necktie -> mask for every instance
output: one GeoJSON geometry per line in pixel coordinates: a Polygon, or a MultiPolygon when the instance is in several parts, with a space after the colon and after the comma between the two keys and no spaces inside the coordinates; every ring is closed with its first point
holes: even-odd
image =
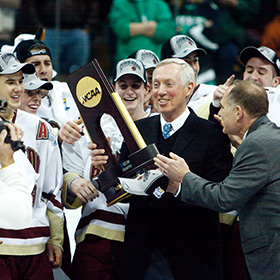
{"type": "Polygon", "coordinates": [[[170,123],[166,123],[163,127],[163,133],[162,131],[164,139],[168,139],[166,138],[170,137],[170,133],[169,133],[172,128],[172,125],[170,123]]]}

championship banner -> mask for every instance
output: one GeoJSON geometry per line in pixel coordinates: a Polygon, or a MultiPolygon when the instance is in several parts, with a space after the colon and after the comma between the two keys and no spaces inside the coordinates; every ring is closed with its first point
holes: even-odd
{"type": "Polygon", "coordinates": [[[108,206],[120,201],[131,195],[124,191],[117,178],[118,177],[131,178],[135,176],[140,172],[147,169],[156,168],[153,164],[153,158],[158,154],[158,150],[154,144],[147,146],[125,106],[117,92],[115,92],[111,84],[106,77],[96,59],[69,75],[66,80],[68,84],[81,115],[82,120],[89,135],[92,142],[97,144],[99,148],[105,149],[106,153],[109,157],[107,164],[103,166],[103,171],[98,177],[98,182],[100,186],[100,191],[104,193],[107,199],[108,206]],[[116,122],[124,138],[130,153],[129,159],[120,164],[117,159],[113,154],[110,146],[102,130],[100,123],[101,118],[104,113],[112,116],[116,122]]]}

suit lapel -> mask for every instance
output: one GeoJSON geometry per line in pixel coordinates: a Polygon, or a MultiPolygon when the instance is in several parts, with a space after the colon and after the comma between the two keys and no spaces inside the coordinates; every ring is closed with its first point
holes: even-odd
{"type": "Polygon", "coordinates": [[[150,117],[146,119],[149,121],[141,122],[138,124],[137,125],[141,134],[141,131],[143,131],[143,135],[145,135],[144,139],[147,145],[153,143],[157,144],[158,135],[159,129],[158,130],[160,123],[160,119],[159,115],[155,115],[157,116],[150,117]]]}
{"type": "Polygon", "coordinates": [[[191,142],[195,135],[192,131],[196,130],[196,120],[197,116],[193,113],[191,112],[189,116],[182,127],[179,131],[179,132],[172,148],[172,151],[177,154],[181,154],[191,142]]]}

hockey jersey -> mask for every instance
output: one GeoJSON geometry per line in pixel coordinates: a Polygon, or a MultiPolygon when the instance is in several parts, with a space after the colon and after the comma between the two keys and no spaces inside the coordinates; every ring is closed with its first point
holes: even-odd
{"type": "Polygon", "coordinates": [[[61,189],[63,176],[62,173],[62,166],[59,148],[57,142],[57,137],[50,125],[47,122],[36,116],[20,110],[18,109],[13,122],[24,130],[24,135],[22,139],[26,149],[26,155],[37,173],[39,173],[39,177],[36,184],[33,188],[32,192],[33,202],[32,200],[33,208],[32,218],[29,227],[18,230],[12,230],[0,229],[0,240],[4,241],[0,248],[0,255],[34,255],[44,252],[47,242],[58,246],[62,249],[63,237],[63,214],[61,200],[61,189]]]}
{"type": "MultiPolygon", "coordinates": [[[[75,235],[77,244],[83,241],[86,234],[93,234],[108,239],[118,241],[124,241],[125,223],[129,207],[129,203],[117,203],[111,206],[107,206],[105,195],[99,191],[99,197],[83,205],[82,216],[77,227],[75,235]]],[[[91,164],[91,151],[86,148],[90,141],[86,134],[73,145],[65,143],[62,144],[63,152],[63,165],[64,169],[70,172],[75,172],[80,176],[91,181],[99,172],[91,164]]],[[[110,138],[111,146],[114,153],[118,152],[122,144],[123,138],[119,130],[114,121],[112,122],[108,115],[103,115],[101,121],[101,126],[106,137],[110,138]]],[[[66,185],[63,187],[67,189],[66,185]]]]}
{"type": "Polygon", "coordinates": [[[68,86],[66,82],[52,81],[53,88],[43,100],[42,98],[42,102],[37,114],[42,118],[46,120],[54,127],[60,127],[65,124],[69,120],[73,120],[79,118],[79,111],[72,95],[68,86]]]}

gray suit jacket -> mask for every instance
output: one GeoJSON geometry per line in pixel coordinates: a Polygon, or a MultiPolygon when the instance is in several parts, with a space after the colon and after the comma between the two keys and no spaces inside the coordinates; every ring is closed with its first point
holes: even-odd
{"type": "Polygon", "coordinates": [[[237,150],[234,160],[232,169],[228,177],[220,183],[210,182],[190,172],[186,174],[183,180],[181,197],[182,201],[209,208],[216,211],[225,212],[237,209],[240,217],[240,230],[243,250],[250,275],[253,280],[280,280],[280,129],[266,117],[260,117],[251,126],[246,137],[243,142],[237,150]]]}

